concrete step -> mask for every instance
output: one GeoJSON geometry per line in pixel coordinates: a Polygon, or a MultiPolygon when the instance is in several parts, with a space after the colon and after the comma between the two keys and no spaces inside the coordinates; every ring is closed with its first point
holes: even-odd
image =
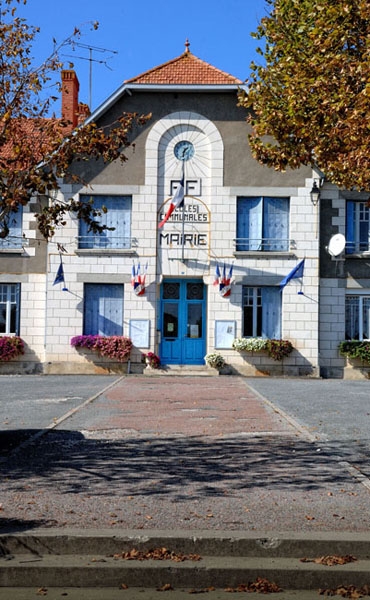
{"type": "Polygon", "coordinates": [[[273,535],[233,531],[191,530],[125,530],[98,529],[94,530],[62,529],[36,529],[25,532],[0,533],[0,558],[11,555],[26,554],[42,556],[48,554],[111,555],[135,548],[143,551],[152,548],[164,547],[185,554],[192,554],[224,556],[259,557],[273,558],[278,557],[314,557],[326,555],[343,555],[350,554],[365,560],[370,559],[370,536],[366,533],[328,532],[279,533],[273,535]]]}
{"type": "Polygon", "coordinates": [[[256,536],[225,532],[119,532],[74,532],[43,530],[24,534],[0,534],[0,591],[7,588],[20,589],[25,585],[37,588],[104,588],[119,589],[123,584],[129,588],[156,590],[169,583],[174,589],[203,589],[213,587],[220,591],[228,587],[234,587],[263,578],[275,583],[284,590],[305,590],[332,589],[342,585],[359,587],[370,584],[370,541],[367,535],[332,534],[322,535],[281,535],[273,537],[256,536]],[[199,555],[201,560],[186,560],[179,562],[168,560],[125,560],[113,556],[134,549],[146,552],[155,548],[166,548],[176,554],[199,555]],[[301,562],[302,558],[314,559],[326,555],[337,556],[354,555],[358,560],[343,565],[329,566],[312,562],[301,562]]]}
{"type": "MultiPolygon", "coordinates": [[[[156,600],[161,597],[156,589],[136,588],[129,588],[124,590],[115,588],[72,588],[68,587],[60,588],[43,588],[0,588],[0,600],[29,600],[39,598],[44,595],[47,600],[60,600],[65,597],[69,600],[156,600]]],[[[230,592],[221,589],[209,590],[192,588],[184,589],[180,589],[176,586],[171,592],[169,596],[170,600],[189,600],[189,594],[209,592],[206,596],[207,600],[231,600],[230,592]]],[[[273,594],[273,600],[318,600],[319,596],[317,590],[290,590],[279,593],[273,594]]],[[[261,593],[248,593],[247,600],[261,600],[261,593]]]]}
{"type": "Polygon", "coordinates": [[[320,564],[300,562],[298,558],[268,558],[204,556],[199,562],[187,561],[178,563],[167,560],[147,560],[141,561],[116,559],[105,555],[48,555],[31,557],[27,554],[16,556],[8,560],[0,560],[0,587],[21,587],[26,581],[28,586],[41,587],[118,587],[122,584],[132,587],[160,588],[168,584],[173,587],[196,588],[214,587],[219,588],[235,587],[262,578],[274,583],[283,589],[331,589],[343,585],[355,585],[359,587],[370,584],[370,560],[361,560],[351,563],[334,567],[328,567],[320,564]]]}
{"type": "Polygon", "coordinates": [[[151,377],[170,376],[208,376],[208,377],[220,375],[220,372],[216,369],[209,367],[205,365],[162,365],[159,369],[155,369],[148,367],[143,370],[144,375],[151,377]]]}

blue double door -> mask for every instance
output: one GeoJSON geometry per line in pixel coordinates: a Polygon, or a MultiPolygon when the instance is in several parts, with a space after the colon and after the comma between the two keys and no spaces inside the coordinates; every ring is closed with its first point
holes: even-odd
{"type": "Polygon", "coordinates": [[[160,328],[161,333],[160,356],[162,364],[197,365],[204,364],[204,358],[206,347],[206,288],[201,280],[166,280],[162,283],[161,292],[160,328]]]}

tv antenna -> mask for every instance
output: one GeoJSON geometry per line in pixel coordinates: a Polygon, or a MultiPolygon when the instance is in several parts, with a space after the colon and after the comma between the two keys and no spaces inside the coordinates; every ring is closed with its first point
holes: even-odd
{"type": "Polygon", "coordinates": [[[118,51],[108,49],[81,43],[77,42],[73,42],[72,47],[72,51],[76,47],[83,49],[89,50],[89,57],[83,56],[68,55],[64,54],[65,57],[89,61],[89,106],[92,111],[92,73],[93,71],[92,66],[95,61],[95,63],[104,64],[108,69],[112,70],[106,62],[113,56],[110,56],[104,59],[93,58],[93,53],[110,53],[111,55],[118,54],[118,51]]]}

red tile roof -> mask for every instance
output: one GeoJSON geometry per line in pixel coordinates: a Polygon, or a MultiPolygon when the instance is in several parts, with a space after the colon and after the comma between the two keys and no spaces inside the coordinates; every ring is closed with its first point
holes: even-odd
{"type": "Polygon", "coordinates": [[[184,53],[177,57],[163,64],[153,68],[137,76],[127,80],[123,83],[147,84],[194,85],[238,85],[243,83],[240,79],[220,70],[192,54],[189,49],[189,41],[185,43],[186,49],[184,53]]]}

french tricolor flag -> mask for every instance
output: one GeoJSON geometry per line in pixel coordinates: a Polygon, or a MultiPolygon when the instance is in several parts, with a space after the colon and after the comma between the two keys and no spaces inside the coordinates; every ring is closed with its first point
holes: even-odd
{"type": "Polygon", "coordinates": [[[174,196],[172,200],[165,216],[161,222],[159,223],[158,228],[162,228],[174,211],[176,209],[184,205],[184,172],[183,170],[182,178],[174,196]]]}

